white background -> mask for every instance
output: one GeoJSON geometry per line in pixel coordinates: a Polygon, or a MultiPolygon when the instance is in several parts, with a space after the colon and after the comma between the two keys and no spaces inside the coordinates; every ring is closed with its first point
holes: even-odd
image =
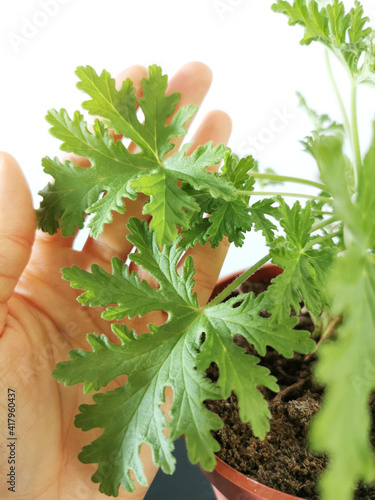
{"type": "MultiPolygon", "coordinates": [[[[0,149],[11,153],[21,165],[33,192],[36,207],[38,203],[37,191],[47,183],[39,162],[44,155],[57,156],[59,143],[49,135],[44,116],[48,109],[65,107],[70,113],[79,108],[84,95],[75,88],[76,78],[74,71],[77,66],[90,64],[99,72],[105,67],[113,76],[132,64],[159,64],[167,74],[171,75],[186,62],[199,60],[211,67],[214,77],[212,87],[192,128],[192,133],[206,111],[221,108],[233,118],[233,131],[229,146],[239,154],[254,153],[262,168],[272,166],[279,174],[299,176],[317,180],[317,173],[312,161],[302,150],[298,142],[310,131],[310,123],[298,106],[294,91],[302,91],[311,106],[322,112],[328,112],[336,119],[341,120],[329,83],[322,50],[319,46],[301,47],[298,42],[302,35],[301,28],[288,26],[286,17],[272,12],[270,0],[191,0],[187,2],[171,0],[18,0],[11,2],[3,2],[0,11],[2,73],[0,80],[0,149]],[[284,116],[284,125],[278,120],[278,132],[272,132],[269,127],[280,114],[284,116]],[[250,151],[250,143],[256,137],[258,144],[257,150],[250,151]],[[41,6],[50,3],[50,11],[47,15],[41,6]]],[[[249,233],[243,249],[232,248],[222,271],[222,275],[249,266],[266,253],[263,237],[258,233],[249,233]]],[[[366,144],[370,137],[370,122],[374,117],[374,93],[366,90],[360,95],[360,131],[366,144]]],[[[365,11],[375,27],[375,0],[363,0],[365,11]]],[[[344,75],[340,72],[338,79],[345,93],[344,75]]],[[[299,185],[289,185],[285,189],[301,192],[299,185]]],[[[349,0],[344,2],[348,7],[355,3],[349,0]]]]}

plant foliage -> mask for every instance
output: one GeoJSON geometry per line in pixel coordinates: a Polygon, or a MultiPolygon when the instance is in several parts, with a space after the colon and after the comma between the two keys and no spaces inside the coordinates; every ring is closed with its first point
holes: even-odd
{"type": "Polygon", "coordinates": [[[253,157],[239,159],[226,146],[207,143],[188,154],[190,143],[174,152],[173,139],[186,134],[185,125],[197,111],[193,105],[178,109],[179,93],[167,94],[167,78],[158,66],[152,66],[142,84],[143,97],[138,99],[129,78],[118,90],[109,72],[96,73],[90,66],[77,68],[78,87],[90,96],[82,107],[96,118],[91,128],[78,110],[71,117],[66,110],[52,110],[46,115],[53,135],[62,141],[61,150],[88,158],[89,168],[78,167],[69,161],[43,158],[44,170],[55,179],[40,192],[43,198],[38,213],[39,227],[52,234],[60,227],[65,237],[83,227],[86,214],[90,214],[91,235],[96,238],[111,221],[113,212],[125,213],[127,199],[135,200],[140,192],[147,196],[142,212],[151,216],[151,223],[130,218],[128,239],[138,252],[130,253],[130,260],[149,273],[158,285],[153,287],[117,258],[113,258],[111,273],[94,264],[89,272],[75,266],[63,270],[63,277],[83,293],[77,299],[85,306],[106,308],[101,316],[110,322],[119,342],[113,344],[106,336],[94,333],[87,336],[91,350],[72,350],[70,360],[59,363],[52,376],[67,385],[82,384],[86,393],[95,392],[92,405],[81,405],[74,424],[84,430],[102,428],[101,436],[83,449],[79,457],[82,462],[99,464],[93,479],[107,495],[117,496],[121,484],[127,491],[134,491],[131,470],[140,484],[147,484],[139,454],[142,443],[150,446],[155,464],[168,473],[174,472],[173,441],[184,434],[190,460],[212,471],[219,446],[211,432],[222,427],[221,419],[206,409],[204,401],[237,395],[241,420],[251,424],[255,436],[263,439],[269,429],[270,413],[259,386],[278,392],[276,381],[255,355],[249,356],[232,342],[237,333],[247,339],[261,357],[268,345],[286,357],[314,351],[317,345],[307,332],[294,330],[297,320],[290,312],[299,312],[302,302],[319,326],[322,312],[330,317],[340,316],[343,321],[333,337],[320,344],[315,375],[325,387],[325,401],[312,427],[310,443],[314,450],[328,454],[330,463],[321,480],[321,497],[330,500],[350,500],[359,481],[372,481],[375,462],[369,439],[371,423],[368,406],[375,382],[371,376],[375,354],[375,135],[367,154],[362,155],[357,122],[357,90],[360,84],[375,85],[375,53],[374,34],[358,0],[348,13],[340,0],[322,3],[314,0],[277,0],[271,8],[288,16],[289,24],[303,27],[302,45],[320,41],[347,69],[351,87],[350,114],[339,95],[343,125],[311,109],[300,94],[300,103],[312,119],[315,130],[301,143],[316,160],[320,182],[278,176],[271,168],[261,175],[253,157]],[[194,261],[186,257],[181,275],[176,271],[185,250],[199,243],[217,247],[224,237],[240,247],[248,231],[261,231],[270,250],[260,263],[270,260],[284,270],[258,298],[251,293],[220,302],[235,285],[204,306],[199,306],[194,287],[194,261]],[[274,184],[289,180],[321,188],[306,204],[288,204],[284,193],[255,198],[256,179],[274,184]],[[162,310],[166,318],[162,325],[149,324],[148,331],[129,331],[123,320],[162,310]],[[168,422],[161,408],[167,387],[172,388],[173,399],[168,422]],[[206,369],[214,362],[220,374],[216,384],[206,377],[206,369]],[[124,374],[128,380],[116,389],[104,392],[103,388],[124,374]],[[132,140],[136,148],[127,149],[119,136],[132,140]],[[222,163],[220,173],[208,172],[207,167],[222,163]],[[113,467],[108,475],[108,459],[113,467]],[[143,122],[136,109],[142,109],[143,122]]]}

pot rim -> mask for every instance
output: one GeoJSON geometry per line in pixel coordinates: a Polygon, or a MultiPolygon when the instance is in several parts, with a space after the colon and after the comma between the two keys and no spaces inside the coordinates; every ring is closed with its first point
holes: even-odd
{"type": "MultiPolygon", "coordinates": [[[[259,279],[261,275],[264,280],[269,282],[273,278],[274,278],[283,272],[283,269],[271,263],[267,263],[260,267],[249,279],[255,281],[259,279]]],[[[223,290],[233,281],[248,269],[242,269],[244,270],[235,271],[228,275],[219,278],[214,288],[209,300],[211,300],[216,296],[223,290]]]]}
{"type": "MultiPolygon", "coordinates": [[[[232,467],[215,455],[216,459],[216,465],[214,471],[222,476],[229,481],[235,483],[247,492],[257,495],[255,498],[261,500],[303,500],[303,498],[287,494],[265,485],[238,471],[232,467]]],[[[220,491],[220,487],[213,483],[216,488],[220,491]]]]}

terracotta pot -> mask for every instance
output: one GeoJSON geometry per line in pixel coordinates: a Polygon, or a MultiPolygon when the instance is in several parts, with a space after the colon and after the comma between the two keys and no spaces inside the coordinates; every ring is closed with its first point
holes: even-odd
{"type": "MultiPolygon", "coordinates": [[[[217,500],[301,500],[300,498],[277,491],[260,483],[237,471],[217,457],[217,464],[214,470],[210,472],[202,470],[203,473],[213,485],[217,500]]],[[[282,273],[282,269],[268,263],[251,276],[251,281],[263,281],[268,282],[273,278],[282,273]]],[[[243,273],[239,272],[219,280],[213,292],[211,298],[216,296],[238,276],[243,273]]]]}
{"type": "MultiPolygon", "coordinates": [[[[252,275],[249,279],[252,281],[263,281],[269,283],[273,277],[274,278],[283,272],[283,269],[276,266],[272,264],[265,264],[252,275]]],[[[218,280],[212,293],[210,299],[211,300],[227,287],[231,283],[245,271],[244,269],[243,271],[235,272],[218,280]]]]}

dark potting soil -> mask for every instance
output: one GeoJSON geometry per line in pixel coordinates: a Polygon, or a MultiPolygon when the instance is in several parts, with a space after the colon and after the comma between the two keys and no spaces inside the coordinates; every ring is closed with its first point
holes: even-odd
{"type": "MultiPolygon", "coordinates": [[[[267,367],[277,380],[281,391],[277,394],[264,388],[259,388],[268,401],[272,417],[270,422],[271,430],[263,441],[253,436],[250,424],[243,424],[239,418],[237,400],[234,395],[224,401],[206,401],[206,406],[224,421],[224,427],[218,431],[213,433],[221,448],[217,455],[222,460],[240,472],[276,490],[309,500],[319,500],[317,480],[329,461],[326,456],[314,454],[307,449],[308,430],[310,422],[319,409],[323,395],[323,389],[317,385],[312,375],[312,368],[315,362],[315,357],[307,357],[296,353],[292,359],[285,359],[272,349],[268,349],[266,356],[260,358],[260,365],[267,367]]],[[[357,488],[355,500],[375,500],[375,486],[365,486],[361,484],[357,488]]],[[[267,288],[267,283],[253,283],[247,282],[241,286],[240,290],[234,291],[234,295],[251,291],[258,295],[267,288]]],[[[307,313],[302,308],[296,328],[312,331],[313,325],[307,313]]],[[[257,355],[252,346],[241,335],[235,335],[234,342],[245,349],[247,353],[257,355]]],[[[213,362],[206,375],[215,381],[218,377],[217,367],[213,362]]],[[[375,420],[375,396],[371,402],[373,421],[375,420]]],[[[373,428],[372,444],[375,445],[375,433],[373,428]]]]}

